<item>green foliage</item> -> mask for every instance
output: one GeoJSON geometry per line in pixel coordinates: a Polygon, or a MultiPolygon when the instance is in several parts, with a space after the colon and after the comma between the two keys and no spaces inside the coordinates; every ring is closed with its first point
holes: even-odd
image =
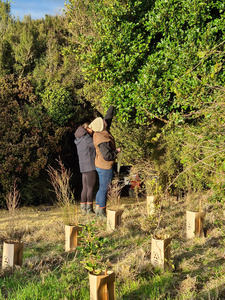
{"type": "Polygon", "coordinates": [[[41,270],[35,267],[35,271],[28,267],[22,270],[15,270],[10,278],[2,279],[0,285],[0,299],[5,299],[6,297],[11,300],[33,299],[46,299],[50,298],[55,300],[64,298],[71,299],[81,299],[88,300],[90,297],[89,293],[90,293],[86,283],[87,282],[86,273],[79,269],[77,261],[69,261],[62,263],[59,258],[55,257],[52,261],[49,269],[40,271],[41,270]]]}
{"type": "Polygon", "coordinates": [[[18,177],[22,181],[17,184],[24,185],[28,178],[33,179],[38,178],[40,171],[44,169],[48,163],[60,149],[59,143],[65,131],[65,129],[53,125],[49,117],[43,114],[40,106],[36,101],[36,97],[29,81],[23,78],[18,79],[13,76],[8,76],[4,77],[0,77],[0,116],[1,122],[0,139],[0,181],[1,187],[4,191],[8,191],[12,183],[14,177],[18,177]]]}
{"type": "Polygon", "coordinates": [[[123,149],[124,163],[133,164],[139,159],[149,158],[158,167],[165,186],[187,189],[212,189],[214,193],[211,199],[223,199],[224,181],[224,69],[223,65],[224,59],[225,8],[223,0],[187,1],[107,0],[96,1],[69,0],[65,7],[65,16],[55,17],[47,16],[41,20],[33,20],[27,15],[22,21],[13,19],[9,1],[0,1],[0,31],[1,35],[0,48],[1,117],[3,121],[0,129],[1,141],[0,163],[2,167],[0,174],[1,189],[7,191],[14,177],[20,177],[23,183],[27,181],[27,186],[20,186],[20,190],[27,193],[27,200],[36,197],[33,191],[37,188],[38,176],[49,160],[58,155],[60,148],[60,140],[66,129],[60,126],[71,126],[71,131],[84,120],[93,116],[93,109],[89,103],[94,103],[100,111],[113,104],[116,110],[117,122],[112,130],[118,145],[123,149]],[[12,74],[19,79],[19,84],[8,84],[5,75],[12,74]],[[121,126],[121,121],[127,124],[121,126]]]}
{"type": "Polygon", "coordinates": [[[27,20],[27,21],[17,34],[18,35],[13,37],[14,41],[13,40],[12,46],[13,54],[15,62],[14,67],[15,73],[22,77],[24,73],[25,74],[30,73],[32,70],[36,52],[35,47],[36,30],[35,29],[31,22],[31,18],[27,20]]]}
{"type": "MultiPolygon", "coordinates": [[[[32,80],[36,95],[41,94],[45,94],[45,98],[53,97],[57,97],[57,102],[62,98],[59,104],[60,106],[63,101],[63,105],[70,106],[72,99],[77,103],[76,91],[82,87],[84,79],[79,72],[79,63],[75,59],[74,52],[69,55],[65,55],[64,50],[68,44],[67,40],[69,33],[65,27],[63,17],[56,17],[46,16],[46,19],[38,20],[32,20],[30,16],[25,16],[22,22],[18,19],[14,21],[10,14],[10,5],[8,15],[2,18],[3,25],[1,29],[4,30],[3,38],[0,43],[0,75],[13,74],[21,77],[29,76],[29,79],[32,80]],[[53,91],[61,89],[57,92],[53,91]]],[[[57,109],[51,110],[51,115],[54,115],[52,111],[57,109]]],[[[63,123],[64,119],[59,121],[63,123]]],[[[54,117],[58,120],[58,116],[54,117]]],[[[68,108],[65,112],[67,114],[68,108]]]]}
{"type": "Polygon", "coordinates": [[[142,126],[131,123],[123,123],[119,122],[115,117],[112,124],[111,131],[115,139],[117,147],[121,148],[123,152],[123,164],[128,165],[132,165],[138,163],[138,162],[146,159],[151,156],[154,157],[159,156],[159,152],[157,150],[157,139],[155,139],[160,129],[161,125],[157,122],[152,122],[145,126],[142,126]]]}
{"type": "Polygon", "coordinates": [[[43,105],[46,109],[48,113],[52,118],[53,122],[57,124],[62,126],[66,124],[74,115],[74,107],[71,95],[69,91],[62,87],[55,87],[55,89],[54,90],[51,86],[49,89],[45,89],[44,93],[41,96],[43,104],[43,105]]]}
{"type": "Polygon", "coordinates": [[[8,54],[12,52],[12,51],[10,43],[6,40],[2,39],[0,42],[0,73],[3,75],[9,74],[12,70],[12,66],[14,62],[11,56],[11,55],[8,54]]]}
{"type": "Polygon", "coordinates": [[[12,66],[14,62],[11,55],[12,49],[8,33],[11,30],[12,26],[12,19],[10,13],[11,8],[10,3],[10,1],[0,1],[0,34],[1,38],[0,43],[0,75],[3,74],[3,75],[8,74],[12,70],[12,66]]]}
{"type": "MultiPolygon", "coordinates": [[[[219,92],[215,91],[215,98],[211,100],[211,104],[203,107],[190,116],[197,119],[190,124],[180,124],[175,121],[165,126],[160,143],[160,151],[164,152],[159,161],[159,168],[161,173],[167,174],[168,185],[173,185],[179,189],[190,190],[199,190],[210,189],[214,192],[214,196],[221,201],[224,197],[224,161],[225,157],[224,148],[225,143],[224,120],[224,92],[222,88],[219,92]]],[[[187,118],[184,114],[179,114],[179,117],[187,118]]]]}
{"type": "Polygon", "coordinates": [[[131,172],[137,172],[135,173],[139,174],[140,179],[140,183],[141,183],[145,191],[147,196],[151,196],[153,195],[158,196],[161,192],[161,188],[159,180],[159,175],[158,175],[154,165],[153,164],[150,160],[144,160],[146,161],[142,161],[133,167],[135,169],[131,172]]]}
{"type": "Polygon", "coordinates": [[[93,273],[94,274],[98,274],[102,271],[106,269],[107,263],[103,261],[103,256],[102,258],[103,250],[106,246],[108,239],[97,235],[96,230],[97,228],[93,227],[93,221],[92,223],[84,225],[82,230],[80,234],[81,240],[81,246],[77,247],[78,250],[82,259],[81,263],[88,271],[93,273]]]}
{"type": "MultiPolygon", "coordinates": [[[[126,135],[124,139],[116,134],[121,145],[135,149],[135,155],[142,157],[149,157],[159,167],[161,175],[164,179],[164,186],[198,190],[212,188],[222,200],[224,183],[224,117],[224,74],[223,63],[224,59],[225,11],[224,1],[170,1],[163,0],[149,1],[115,1],[86,2],[83,17],[87,16],[89,27],[85,34],[76,35],[76,50],[81,56],[83,70],[85,77],[92,86],[102,83],[103,88],[101,98],[102,106],[115,105],[118,120],[129,124],[129,129],[120,131],[126,135]],[[154,136],[146,135],[146,141],[138,140],[131,130],[143,132],[133,126],[134,123],[146,126],[143,130],[149,130],[150,120],[161,120],[164,124],[157,128],[154,136]],[[128,132],[132,138],[127,138],[128,132]],[[158,155],[156,150],[158,146],[158,155]]],[[[84,1],[71,1],[66,14],[70,16],[71,26],[75,24],[76,18],[72,19],[71,15],[78,5],[84,6],[84,1]]],[[[132,160],[130,152],[128,161],[132,160]]]]}
{"type": "Polygon", "coordinates": [[[3,38],[7,29],[7,27],[11,20],[11,16],[10,14],[11,8],[10,1],[6,0],[7,1],[3,1],[1,0],[0,3],[0,29],[1,35],[3,38]]]}
{"type": "Polygon", "coordinates": [[[167,290],[170,285],[171,285],[172,281],[171,275],[169,274],[162,274],[160,275],[155,275],[154,277],[148,276],[145,278],[139,278],[136,280],[131,280],[133,279],[127,280],[125,284],[121,285],[118,286],[119,291],[118,293],[120,297],[119,299],[127,299],[125,300],[132,299],[133,296],[137,299],[142,299],[140,298],[146,297],[146,299],[159,299],[161,298],[163,294],[164,299],[170,300],[171,299],[169,295],[167,295],[167,290]]]}
{"type": "MultiPolygon", "coordinates": [[[[9,2],[0,1],[0,31],[1,35],[0,46],[0,81],[1,123],[0,132],[1,138],[0,147],[1,151],[0,160],[1,169],[0,174],[0,192],[8,192],[14,177],[19,177],[18,185],[20,186],[22,204],[38,204],[45,199],[52,201],[49,192],[49,186],[46,182],[46,175],[43,171],[48,163],[52,162],[57,157],[61,151],[62,138],[66,131],[73,131],[76,126],[92,116],[93,109],[84,97],[78,96],[77,91],[83,86],[84,80],[79,71],[79,63],[75,60],[73,51],[70,55],[64,55],[63,50],[68,44],[68,31],[64,25],[64,18],[47,16],[40,20],[32,20],[30,16],[25,16],[23,21],[15,20],[11,15],[9,2]]],[[[68,145],[63,144],[63,151],[67,153],[67,157],[74,154],[69,152],[68,145]]],[[[0,197],[0,206],[5,204],[3,193],[0,197]]]]}
{"type": "MultiPolygon", "coordinates": [[[[156,1],[115,1],[108,3],[101,1],[90,6],[94,9],[97,17],[91,19],[93,30],[85,40],[88,51],[83,53],[84,69],[87,78],[92,81],[107,82],[111,84],[103,100],[105,105],[115,104],[119,119],[125,121],[135,119],[136,123],[143,124],[150,118],[159,117],[166,117],[173,110],[179,110],[181,106],[188,110],[194,110],[189,98],[184,106],[181,91],[177,89],[177,84],[187,71],[194,69],[199,62],[199,57],[201,57],[202,72],[188,78],[188,82],[193,86],[193,91],[204,89],[198,79],[207,74],[223,83],[224,79],[220,71],[220,64],[216,65],[214,60],[202,60],[214,47],[223,41],[224,35],[224,1],[208,1],[204,3],[200,0],[196,1],[173,1],[169,3],[165,0],[156,1]],[[177,103],[182,100],[182,104],[177,103]]],[[[75,6],[69,9],[74,12],[75,6]]]]}

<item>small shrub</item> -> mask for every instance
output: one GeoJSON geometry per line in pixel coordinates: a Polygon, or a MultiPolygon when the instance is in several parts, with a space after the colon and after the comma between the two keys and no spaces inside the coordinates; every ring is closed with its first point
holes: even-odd
{"type": "Polygon", "coordinates": [[[85,270],[86,269],[94,274],[98,274],[104,270],[106,270],[107,264],[107,262],[104,262],[101,255],[103,250],[105,246],[108,241],[108,239],[103,237],[96,234],[96,228],[93,227],[93,223],[92,223],[84,226],[83,225],[84,228],[80,235],[81,239],[81,246],[76,248],[80,251],[80,254],[82,258],[81,264],[84,266],[85,270]]]}
{"type": "Polygon", "coordinates": [[[63,164],[61,160],[59,158],[58,162],[60,167],[58,170],[53,168],[52,166],[48,166],[48,170],[47,170],[51,180],[51,182],[55,191],[56,197],[59,205],[62,209],[65,224],[68,225],[75,225],[78,223],[77,216],[77,210],[75,206],[75,203],[74,194],[70,186],[70,182],[72,175],[71,171],[66,169],[63,164]]]}

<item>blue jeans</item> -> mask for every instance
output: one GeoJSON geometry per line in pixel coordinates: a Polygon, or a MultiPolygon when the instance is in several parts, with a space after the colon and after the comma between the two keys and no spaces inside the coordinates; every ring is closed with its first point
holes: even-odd
{"type": "Polygon", "coordinates": [[[96,195],[96,205],[99,205],[99,208],[103,208],[106,207],[107,190],[109,185],[110,184],[113,177],[113,168],[109,169],[110,170],[105,169],[101,169],[96,167],[96,170],[98,174],[99,180],[99,189],[96,195]]]}

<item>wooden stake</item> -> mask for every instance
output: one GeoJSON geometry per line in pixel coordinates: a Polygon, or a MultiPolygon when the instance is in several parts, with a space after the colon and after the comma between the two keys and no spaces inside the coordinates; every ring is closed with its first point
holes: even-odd
{"type": "MultiPolygon", "coordinates": [[[[108,300],[108,296],[107,293],[108,295],[107,290],[107,284],[105,284],[105,300],[108,300]]],[[[107,268],[105,271],[105,275],[107,275],[107,268]]]]}

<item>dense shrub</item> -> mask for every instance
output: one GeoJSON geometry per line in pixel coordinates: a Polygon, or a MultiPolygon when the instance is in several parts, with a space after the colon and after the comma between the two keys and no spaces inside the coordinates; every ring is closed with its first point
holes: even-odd
{"type": "MultiPolygon", "coordinates": [[[[126,150],[132,149],[136,154],[132,156],[129,151],[128,158],[134,164],[134,158],[143,159],[149,158],[155,162],[159,169],[165,185],[185,190],[189,189],[207,189],[212,188],[218,200],[223,198],[224,176],[224,86],[225,79],[224,68],[225,7],[223,0],[195,1],[190,0],[174,1],[161,0],[149,1],[122,1],[118,0],[110,1],[78,1],[70,0],[67,9],[68,27],[73,37],[73,44],[82,59],[84,75],[94,90],[98,83],[102,87],[100,100],[104,108],[114,103],[118,120],[127,124],[120,127],[120,132],[116,132],[116,138],[126,150]],[[152,130],[157,121],[164,123],[152,130]],[[81,27],[77,30],[78,20],[81,27]]],[[[100,94],[98,88],[96,100],[100,94]]]]}
{"type": "Polygon", "coordinates": [[[12,75],[0,78],[0,117],[1,121],[0,140],[0,183],[1,191],[5,192],[9,190],[15,177],[20,179],[19,186],[21,187],[29,181],[29,185],[38,178],[41,170],[45,169],[46,165],[60,152],[60,141],[65,131],[65,128],[58,127],[52,123],[51,118],[46,115],[37,100],[32,87],[27,79],[23,78],[16,78],[12,75]]]}

